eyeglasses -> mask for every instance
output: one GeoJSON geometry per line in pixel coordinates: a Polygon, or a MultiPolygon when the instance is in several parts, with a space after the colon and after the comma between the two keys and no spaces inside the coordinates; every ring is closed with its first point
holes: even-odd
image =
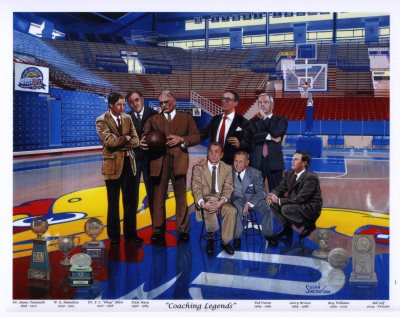
{"type": "Polygon", "coordinates": [[[160,101],[159,104],[161,107],[163,104],[168,105],[169,104],[171,100],[167,100],[163,101],[160,101]]]}
{"type": "Polygon", "coordinates": [[[134,102],[138,102],[140,99],[141,98],[137,98],[133,99],[134,102]]]}
{"type": "Polygon", "coordinates": [[[221,97],[220,100],[224,102],[229,102],[233,100],[234,100],[234,99],[227,97],[221,97]]]}

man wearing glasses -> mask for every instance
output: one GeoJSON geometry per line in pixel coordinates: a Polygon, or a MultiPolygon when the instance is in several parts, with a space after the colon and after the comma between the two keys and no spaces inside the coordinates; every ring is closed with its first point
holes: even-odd
{"type": "Polygon", "coordinates": [[[259,110],[255,118],[250,120],[253,132],[255,148],[250,157],[250,165],[255,168],[261,170],[264,180],[267,179],[269,189],[268,192],[273,190],[277,186],[278,186],[282,178],[284,169],[284,161],[282,147],[282,139],[283,139],[287,129],[288,123],[287,119],[273,114],[274,102],[273,97],[265,93],[261,93],[258,98],[258,102],[259,110]]]}
{"type": "MultiPolygon", "coordinates": [[[[134,198],[134,204],[135,214],[137,210],[139,195],[139,187],[142,174],[146,190],[147,198],[151,216],[153,219],[153,190],[150,178],[150,171],[149,156],[147,151],[145,151],[139,147],[134,149],[136,164],[136,174],[134,177],[134,190],[133,194],[134,198]]],[[[157,113],[154,109],[148,107],[144,107],[144,99],[142,93],[138,91],[133,91],[128,93],[126,99],[131,110],[129,113],[132,118],[133,123],[139,138],[141,140],[144,125],[149,117],[157,113]]]]}
{"type": "Polygon", "coordinates": [[[235,153],[240,150],[250,152],[252,148],[252,135],[249,121],[242,116],[237,114],[235,111],[239,101],[239,95],[235,92],[229,91],[224,93],[221,99],[221,104],[222,114],[213,117],[205,129],[202,130],[202,139],[208,139],[209,143],[216,142],[220,143],[223,147],[223,151],[224,155],[222,159],[225,163],[232,165],[233,163],[233,158],[235,153]]]}
{"type": "Polygon", "coordinates": [[[145,140],[145,135],[152,130],[158,130],[163,132],[167,137],[166,150],[158,157],[151,157],[150,166],[150,174],[154,189],[153,218],[153,226],[152,243],[157,244],[163,243],[165,239],[166,221],[166,215],[165,202],[167,198],[169,179],[172,183],[176,204],[176,229],[179,234],[180,241],[188,241],[190,237],[189,233],[190,225],[187,205],[186,192],[186,174],[188,169],[189,163],[188,147],[198,144],[200,141],[200,135],[193,117],[189,113],[180,112],[175,109],[176,105],[176,101],[173,95],[170,91],[162,91],[159,96],[159,101],[161,109],[161,113],[156,114],[149,118],[143,128],[143,136],[140,142],[140,146],[147,151],[148,146],[145,140]]]}

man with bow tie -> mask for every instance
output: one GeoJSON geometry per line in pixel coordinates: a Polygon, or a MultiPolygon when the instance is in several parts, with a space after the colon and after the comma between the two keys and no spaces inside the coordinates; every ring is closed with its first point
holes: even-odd
{"type": "Polygon", "coordinates": [[[270,205],[275,215],[283,227],[283,229],[275,237],[288,236],[292,236],[292,228],[300,233],[300,238],[308,237],[316,227],[315,224],[321,213],[322,205],[322,199],[319,179],[316,173],[307,170],[311,160],[311,155],[305,151],[296,151],[292,159],[292,169],[285,174],[280,184],[269,193],[267,197],[267,201],[270,205]]]}
{"type": "Polygon", "coordinates": [[[231,165],[233,164],[233,157],[236,152],[240,150],[246,151],[248,152],[252,150],[252,134],[249,121],[242,116],[237,114],[235,110],[239,101],[239,97],[237,93],[232,91],[229,91],[224,93],[221,99],[221,108],[224,113],[213,117],[205,129],[201,130],[201,135],[202,139],[208,139],[210,144],[214,142],[220,143],[223,147],[223,151],[224,155],[222,161],[231,165]]]}
{"type": "Polygon", "coordinates": [[[137,236],[136,229],[136,215],[133,197],[134,185],[134,176],[136,172],[135,157],[133,149],[139,146],[139,139],[130,116],[124,113],[125,103],[125,97],[119,93],[110,93],[108,97],[108,110],[96,119],[96,129],[103,146],[103,158],[102,171],[106,184],[108,205],[107,218],[107,232],[113,246],[119,246],[120,236],[119,199],[121,190],[124,212],[124,220],[123,229],[125,242],[141,243],[143,240],[137,236]]]}
{"type": "Polygon", "coordinates": [[[254,142],[255,146],[253,151],[250,156],[250,165],[255,168],[261,170],[264,180],[267,179],[268,185],[268,191],[270,191],[278,185],[281,181],[284,169],[284,161],[282,147],[282,141],[287,130],[288,122],[286,118],[273,114],[274,102],[273,97],[265,93],[259,94],[258,101],[259,111],[255,118],[251,119],[252,132],[254,136],[254,142]]]}

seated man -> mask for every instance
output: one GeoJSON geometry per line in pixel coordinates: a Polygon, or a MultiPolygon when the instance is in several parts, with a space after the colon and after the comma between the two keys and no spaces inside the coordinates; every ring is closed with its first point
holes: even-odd
{"type": "Polygon", "coordinates": [[[320,215],[322,207],[322,200],[319,179],[316,174],[307,170],[311,159],[310,154],[304,151],[296,151],[292,159],[292,169],[285,173],[284,177],[278,186],[273,189],[267,197],[267,200],[278,219],[283,226],[283,230],[275,236],[292,235],[292,228],[300,232],[300,238],[307,237],[316,228],[315,223],[320,215]]]}
{"type": "MultiPolygon", "coordinates": [[[[221,161],[223,154],[223,147],[218,143],[211,143],[208,148],[207,163],[203,165],[194,165],[192,175],[192,193],[197,207],[203,209],[205,225],[207,233],[207,243],[206,252],[213,255],[214,249],[214,239],[215,233],[218,229],[218,223],[217,214],[219,211],[222,217],[222,242],[221,247],[230,255],[234,254],[234,250],[230,243],[232,239],[236,220],[236,210],[232,204],[228,202],[231,196],[233,189],[232,171],[230,166],[221,161]]],[[[198,209],[196,212],[200,212],[198,209]]]]}
{"type": "Polygon", "coordinates": [[[277,246],[278,244],[277,239],[271,235],[273,235],[272,212],[266,201],[266,194],[264,188],[263,179],[261,171],[249,166],[249,153],[242,151],[238,151],[234,156],[233,176],[234,182],[234,191],[231,198],[233,204],[237,210],[237,216],[234,234],[234,248],[239,249],[241,245],[241,237],[243,230],[242,217],[247,215],[249,212],[249,208],[260,212],[262,216],[262,231],[263,235],[269,242],[270,246],[277,246]]]}

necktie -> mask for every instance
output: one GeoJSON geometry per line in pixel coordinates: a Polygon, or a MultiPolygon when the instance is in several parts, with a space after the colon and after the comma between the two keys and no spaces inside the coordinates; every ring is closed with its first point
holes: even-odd
{"type": "Polygon", "coordinates": [[[216,166],[213,166],[212,169],[212,184],[211,193],[214,194],[216,193],[216,166]]]}
{"type": "Polygon", "coordinates": [[[237,176],[240,182],[242,181],[241,176],[240,178],[240,173],[237,173],[237,176]]]}
{"type": "Polygon", "coordinates": [[[141,125],[142,127],[141,117],[139,113],[137,115],[138,129],[139,131],[137,132],[141,132],[141,125]]]}
{"type": "Polygon", "coordinates": [[[170,123],[172,119],[171,120],[171,115],[169,112],[167,115],[167,119],[169,123],[170,123]]]}
{"type": "Polygon", "coordinates": [[[122,127],[120,117],[117,117],[118,129],[118,130],[120,133],[121,135],[122,133],[122,127]]]}
{"type": "Polygon", "coordinates": [[[263,149],[262,154],[264,158],[268,156],[268,146],[266,140],[263,145],[263,149]]]}
{"type": "Polygon", "coordinates": [[[224,145],[225,129],[225,123],[227,118],[226,114],[225,116],[224,114],[222,124],[220,130],[218,139],[218,143],[221,143],[219,144],[224,145]]]}

